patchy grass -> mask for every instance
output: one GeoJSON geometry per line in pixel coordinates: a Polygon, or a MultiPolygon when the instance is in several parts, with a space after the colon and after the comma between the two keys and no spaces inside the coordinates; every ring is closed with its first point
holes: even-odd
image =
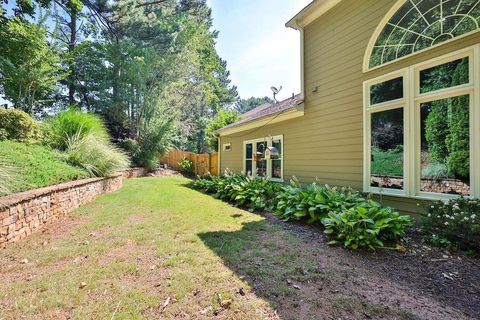
{"type": "MultiPolygon", "coordinates": [[[[70,181],[89,177],[88,172],[84,169],[73,166],[67,163],[64,155],[47,147],[36,144],[23,143],[11,141],[0,141],[1,159],[1,165],[10,168],[15,174],[15,179],[12,178],[8,187],[8,192],[18,192],[52,185],[70,181]]],[[[0,195],[2,195],[2,190],[0,190],[0,195]]]]}
{"type": "Polygon", "coordinates": [[[412,290],[395,286],[376,274],[350,266],[344,250],[313,243],[306,244],[298,234],[269,219],[231,206],[188,188],[189,180],[177,177],[128,180],[120,191],[104,196],[74,212],[71,216],[49,227],[46,232],[37,234],[2,251],[0,266],[2,282],[0,293],[0,319],[39,318],[110,319],[114,313],[116,319],[212,319],[303,319],[340,317],[345,318],[404,319],[417,318],[410,313],[412,305],[418,300],[422,307],[414,310],[427,318],[446,314],[458,316],[455,310],[444,313],[444,306],[425,298],[412,296],[412,290]],[[380,282],[383,289],[378,291],[380,282]]]}

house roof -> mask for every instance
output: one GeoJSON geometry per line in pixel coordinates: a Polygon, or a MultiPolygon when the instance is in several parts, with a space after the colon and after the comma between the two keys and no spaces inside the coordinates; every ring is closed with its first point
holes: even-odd
{"type": "Polygon", "coordinates": [[[318,18],[324,14],[336,5],[342,1],[340,0],[314,0],[304,8],[290,20],[286,24],[286,26],[297,30],[301,29],[318,18]]]}
{"type": "Polygon", "coordinates": [[[235,127],[238,127],[250,123],[254,121],[274,115],[279,114],[291,109],[294,109],[303,103],[303,99],[300,94],[298,94],[290,98],[282,101],[275,104],[266,103],[259,106],[253,109],[242,115],[242,118],[238,121],[222,128],[216,131],[218,132],[235,127]]]}

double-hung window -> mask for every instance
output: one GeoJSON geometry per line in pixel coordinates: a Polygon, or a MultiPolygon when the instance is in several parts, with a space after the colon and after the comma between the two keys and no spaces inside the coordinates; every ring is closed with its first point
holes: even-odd
{"type": "Polygon", "coordinates": [[[243,166],[243,171],[247,174],[262,177],[266,177],[274,181],[283,181],[283,136],[279,136],[269,137],[246,141],[244,141],[243,166]]]}
{"type": "Polygon", "coordinates": [[[459,196],[480,196],[480,47],[476,46],[438,58],[368,81],[364,83],[364,130],[365,167],[364,172],[364,190],[368,192],[431,199],[446,199],[459,196]]]}

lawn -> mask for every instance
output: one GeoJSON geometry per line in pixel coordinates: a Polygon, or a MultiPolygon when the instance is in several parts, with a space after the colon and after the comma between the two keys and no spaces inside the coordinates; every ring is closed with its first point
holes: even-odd
{"type": "MultiPolygon", "coordinates": [[[[395,259],[376,258],[370,253],[353,253],[340,248],[327,247],[318,229],[297,225],[284,225],[270,215],[258,215],[239,209],[189,188],[189,180],[177,177],[128,179],[121,191],[101,197],[27,239],[7,247],[0,257],[1,288],[0,293],[0,319],[112,319],[212,319],[359,319],[363,318],[384,319],[458,319],[467,318],[461,304],[453,298],[441,300],[434,291],[430,292],[421,281],[399,281],[395,259]]],[[[472,307],[465,312],[475,310],[477,304],[472,301],[472,307]]]]}

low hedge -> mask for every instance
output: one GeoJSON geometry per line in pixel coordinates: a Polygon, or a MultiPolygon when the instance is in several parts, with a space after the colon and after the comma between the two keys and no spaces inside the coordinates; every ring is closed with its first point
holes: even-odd
{"type": "Polygon", "coordinates": [[[34,119],[29,115],[21,110],[13,109],[0,109],[0,141],[5,140],[10,140],[25,141],[37,139],[40,137],[40,129],[38,125],[34,119]]]}
{"type": "Polygon", "coordinates": [[[238,206],[245,206],[252,211],[267,210],[272,211],[285,221],[294,220],[305,220],[311,223],[317,222],[325,226],[325,232],[334,238],[329,244],[341,243],[346,247],[353,249],[364,247],[373,249],[384,246],[384,241],[397,241],[405,236],[405,229],[412,224],[410,217],[401,215],[390,207],[382,207],[379,203],[365,197],[360,193],[349,188],[342,188],[318,185],[314,183],[304,188],[295,180],[291,181],[290,185],[275,183],[265,179],[236,174],[228,172],[224,176],[218,177],[207,176],[194,181],[193,186],[212,194],[221,199],[232,202],[238,206]]]}

